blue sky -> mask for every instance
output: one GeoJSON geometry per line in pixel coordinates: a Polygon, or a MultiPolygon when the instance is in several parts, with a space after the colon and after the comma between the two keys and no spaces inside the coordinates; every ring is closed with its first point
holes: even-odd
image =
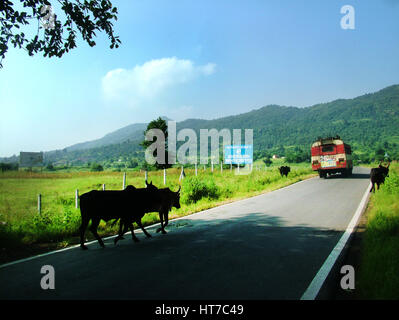
{"type": "Polygon", "coordinates": [[[93,49],[80,41],[78,47],[60,59],[56,58],[48,59],[39,54],[31,58],[24,50],[10,49],[0,70],[0,156],[10,156],[21,151],[45,151],[63,148],[76,143],[95,139],[131,123],[148,122],[161,115],[180,121],[189,118],[211,119],[246,112],[270,104],[304,107],[341,98],[351,98],[399,83],[399,0],[344,1],[294,0],[252,1],[220,0],[216,1],[142,0],[138,1],[116,0],[112,3],[119,8],[119,17],[114,29],[123,42],[120,48],[111,50],[106,37],[100,34],[93,49]],[[352,5],[355,10],[355,30],[341,29],[341,8],[345,5],[352,5]]]}

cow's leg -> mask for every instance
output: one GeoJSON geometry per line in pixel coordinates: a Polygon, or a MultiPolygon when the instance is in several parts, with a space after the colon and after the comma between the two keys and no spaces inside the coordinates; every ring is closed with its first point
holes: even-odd
{"type": "Polygon", "coordinates": [[[164,232],[163,217],[163,212],[161,211],[160,210],[159,215],[161,226],[161,227],[156,230],[157,233],[161,231],[162,231],[162,233],[164,232]]]}
{"type": "Polygon", "coordinates": [[[123,235],[128,231],[128,222],[124,219],[121,218],[120,223],[120,225],[118,235],[114,240],[114,241],[115,246],[116,244],[120,239],[124,239],[123,235]],[[123,229],[122,231],[122,227],[123,225],[123,229]]]}
{"type": "MultiPolygon", "coordinates": [[[[163,219],[165,215],[165,211],[160,211],[159,214],[160,219],[161,223],[161,228],[158,228],[156,232],[162,231],[162,234],[166,234],[167,233],[164,228],[167,224],[167,219],[165,219],[165,223],[166,222],[164,225],[163,219]]],[[[167,210],[166,213],[167,215],[167,210]]]]}
{"type": "Polygon", "coordinates": [[[124,239],[123,235],[127,230],[122,233],[122,227],[124,226],[123,219],[120,219],[120,223],[119,228],[118,235],[114,240],[114,245],[116,245],[116,244],[120,239],[124,239]]]}
{"type": "Polygon", "coordinates": [[[371,181],[372,185],[372,187],[370,191],[371,192],[375,192],[375,186],[376,182],[373,178],[371,181]]]}
{"type": "Polygon", "coordinates": [[[128,229],[129,228],[131,232],[132,236],[132,240],[135,242],[139,242],[139,240],[134,233],[134,229],[132,221],[129,219],[130,220],[121,219],[121,223],[123,222],[124,227],[121,235],[120,233],[118,237],[120,237],[124,235],[124,233],[126,233],[128,229]]]}
{"type": "Polygon", "coordinates": [[[124,226],[123,219],[120,219],[119,224],[119,228],[118,235],[119,239],[125,239],[123,236],[124,233],[122,233],[122,227],[124,226]]]}
{"type": "Polygon", "coordinates": [[[114,245],[118,244],[117,243],[120,239],[124,239],[123,235],[122,234],[122,226],[124,225],[122,220],[121,218],[119,228],[118,235],[114,240],[114,245]]]}
{"type": "Polygon", "coordinates": [[[124,239],[123,234],[124,236],[124,234],[127,230],[127,228],[124,229],[126,229],[123,233],[122,231],[122,227],[126,224],[124,224],[122,219],[121,218],[120,222],[118,234],[119,239],[124,239]]]}
{"type": "Polygon", "coordinates": [[[129,228],[130,228],[132,236],[132,240],[135,242],[139,242],[139,240],[134,233],[134,228],[132,222],[129,223],[129,228]]]}
{"type": "Polygon", "coordinates": [[[90,227],[90,229],[94,236],[98,241],[101,246],[101,247],[105,248],[104,242],[103,242],[101,238],[98,234],[97,232],[97,228],[100,222],[100,218],[92,218],[92,223],[90,227]]]}
{"type": "MultiPolygon", "coordinates": [[[[164,211],[164,219],[165,223],[164,224],[164,229],[168,224],[168,218],[169,210],[165,210],[167,211],[164,211]]],[[[166,231],[165,232],[166,234],[166,231]]]]}
{"type": "Polygon", "coordinates": [[[84,237],[85,231],[88,225],[89,221],[89,219],[85,218],[82,217],[82,221],[81,225],[79,229],[80,233],[80,246],[83,250],[87,250],[88,249],[87,246],[84,245],[84,237]]]}
{"type": "Polygon", "coordinates": [[[140,228],[141,228],[145,235],[149,238],[152,236],[146,231],[141,222],[141,219],[137,219],[136,223],[137,223],[140,228]]]}

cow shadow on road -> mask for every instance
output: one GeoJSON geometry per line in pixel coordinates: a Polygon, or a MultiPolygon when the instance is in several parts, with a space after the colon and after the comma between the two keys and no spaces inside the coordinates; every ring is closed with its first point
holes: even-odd
{"type": "MultiPolygon", "coordinates": [[[[153,238],[145,239],[138,234],[143,241],[135,243],[127,239],[119,245],[92,251],[101,251],[102,260],[110,261],[109,269],[113,270],[117,266],[124,266],[119,273],[113,275],[112,280],[115,285],[115,292],[97,292],[101,298],[115,294],[124,298],[145,299],[264,299],[272,298],[285,299],[296,299],[300,297],[341,236],[343,231],[319,227],[315,224],[294,224],[282,217],[259,212],[248,212],[234,216],[209,216],[200,214],[170,222],[170,228],[167,235],[154,234],[153,238]],[[132,281],[133,291],[120,290],[132,281]],[[140,277],[132,277],[140,273],[140,277]]],[[[81,256],[88,253],[81,251],[81,256]]]]}
{"type": "MultiPolygon", "coordinates": [[[[42,264],[52,264],[57,272],[57,299],[167,299],[299,299],[341,236],[342,231],[319,227],[315,222],[295,224],[286,217],[277,216],[267,212],[246,212],[234,214],[226,207],[226,213],[198,214],[184,218],[170,221],[171,227],[166,235],[157,234],[154,227],[147,229],[154,236],[148,240],[141,232],[137,234],[141,241],[136,243],[127,237],[114,246],[111,240],[104,250],[96,242],[90,245],[90,250],[83,251],[78,248],[34,260],[29,264],[20,264],[15,266],[14,274],[21,274],[34,269],[36,275],[42,264]]],[[[31,299],[51,298],[48,293],[41,290],[36,280],[31,287],[21,290],[17,283],[10,282],[4,289],[2,297],[7,293],[8,298],[20,298],[27,293],[31,299]]]]}

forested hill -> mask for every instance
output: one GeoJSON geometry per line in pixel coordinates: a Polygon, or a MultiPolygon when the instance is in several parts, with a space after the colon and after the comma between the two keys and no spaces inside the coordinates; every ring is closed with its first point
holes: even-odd
{"type": "Polygon", "coordinates": [[[178,123],[178,128],[188,127],[198,130],[202,128],[223,128],[236,129],[252,128],[254,132],[254,138],[255,150],[273,148],[277,146],[309,146],[319,136],[334,135],[338,134],[350,144],[357,145],[367,148],[374,148],[385,142],[390,143],[399,143],[399,85],[394,85],[372,94],[368,94],[352,99],[342,99],[305,108],[289,107],[271,105],[243,114],[212,120],[188,120],[178,123]]]}
{"type": "MultiPolygon", "coordinates": [[[[199,139],[199,129],[254,129],[254,152],[257,157],[261,157],[268,153],[278,152],[282,155],[289,150],[299,149],[308,150],[314,139],[320,136],[334,135],[338,134],[348,143],[352,145],[358,154],[371,154],[382,148],[392,156],[399,157],[399,85],[394,85],[374,93],[368,94],[351,99],[341,99],[304,108],[290,107],[271,105],[242,114],[211,120],[190,119],[177,123],[177,130],[184,128],[191,128],[196,131],[199,139]]],[[[134,124],[107,135],[102,139],[77,145],[60,150],[45,153],[46,160],[50,162],[66,162],[80,164],[90,162],[119,162],[134,158],[139,161],[145,157],[139,143],[144,138],[143,134],[146,124],[134,124]]]]}
{"type": "Polygon", "coordinates": [[[141,139],[144,132],[148,124],[145,123],[139,123],[135,124],[132,124],[110,133],[99,139],[82,143],[76,144],[66,148],[67,151],[71,151],[89,149],[100,147],[113,144],[118,144],[126,141],[131,140],[135,137],[141,139]]]}

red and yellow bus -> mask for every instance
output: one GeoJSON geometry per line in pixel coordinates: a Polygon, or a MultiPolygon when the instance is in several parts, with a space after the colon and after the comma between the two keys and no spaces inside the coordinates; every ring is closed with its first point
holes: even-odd
{"type": "Polygon", "coordinates": [[[342,139],[338,136],[335,137],[319,138],[311,145],[311,154],[312,168],[314,171],[318,171],[320,177],[325,178],[329,175],[340,173],[344,176],[348,176],[352,174],[353,166],[352,157],[352,153],[350,145],[344,143],[342,139]]]}

